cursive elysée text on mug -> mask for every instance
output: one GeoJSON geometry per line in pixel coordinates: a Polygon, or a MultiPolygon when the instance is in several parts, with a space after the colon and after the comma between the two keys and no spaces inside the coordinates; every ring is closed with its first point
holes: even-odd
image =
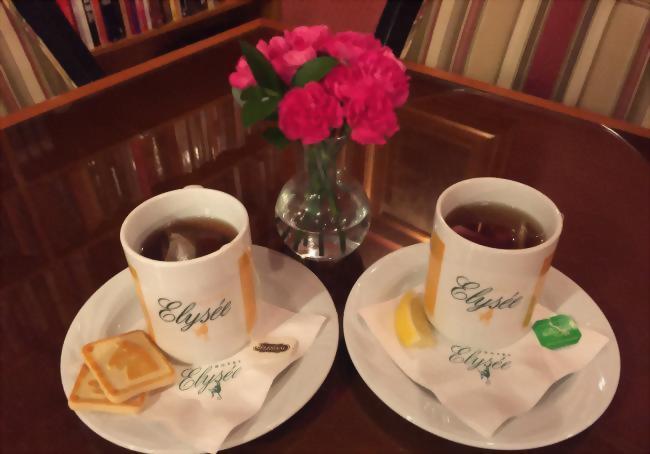
{"type": "Polygon", "coordinates": [[[474,282],[464,276],[457,276],[456,281],[456,286],[451,289],[451,295],[454,299],[465,302],[468,306],[466,310],[470,313],[485,307],[493,309],[510,309],[514,307],[522,301],[523,296],[516,292],[510,297],[505,299],[501,296],[495,299],[486,297],[493,291],[493,287],[489,287],[481,289],[480,283],[474,282]]]}
{"type": "Polygon", "coordinates": [[[222,299],[217,307],[207,308],[204,312],[194,313],[193,311],[196,306],[195,301],[187,304],[177,300],[171,300],[167,298],[159,298],[158,303],[162,308],[158,313],[161,320],[170,323],[175,323],[182,326],[181,331],[185,332],[191,328],[196,323],[202,324],[227,315],[231,307],[231,301],[227,301],[226,299],[222,299]]]}

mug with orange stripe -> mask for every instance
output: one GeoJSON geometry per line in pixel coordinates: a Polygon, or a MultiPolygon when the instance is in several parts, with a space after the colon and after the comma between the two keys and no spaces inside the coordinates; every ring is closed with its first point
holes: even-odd
{"type": "Polygon", "coordinates": [[[234,197],[226,193],[197,186],[189,187],[164,193],[142,203],[127,216],[121,228],[120,238],[147,326],[147,331],[160,348],[176,360],[197,364],[221,360],[235,353],[248,343],[256,316],[255,278],[251,254],[251,240],[248,214],[244,206],[234,197]],[[147,237],[172,221],[192,218],[212,218],[231,225],[237,231],[234,239],[213,252],[194,258],[178,261],[155,260],[142,255],[142,245],[147,237]]]}
{"type": "Polygon", "coordinates": [[[529,332],[532,312],[539,299],[562,228],[563,218],[555,204],[546,196],[532,187],[510,180],[495,178],[475,178],[459,182],[446,189],[438,198],[434,218],[434,227],[431,239],[429,265],[425,288],[425,310],[429,319],[436,329],[451,341],[470,346],[492,349],[508,346],[529,332]],[[501,249],[480,244],[458,234],[445,220],[455,208],[493,202],[522,211],[536,220],[542,230],[544,241],[534,246],[517,249],[501,249]]]}

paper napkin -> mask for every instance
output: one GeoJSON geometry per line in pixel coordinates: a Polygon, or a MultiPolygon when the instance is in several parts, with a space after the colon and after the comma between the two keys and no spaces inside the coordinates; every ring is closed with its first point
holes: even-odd
{"type": "Polygon", "coordinates": [[[233,428],[255,415],[261,408],[272,383],[278,374],[309,349],[326,318],[318,314],[295,313],[258,300],[258,322],[252,334],[253,342],[236,354],[217,363],[209,364],[175,366],[177,373],[176,383],[158,394],[151,397],[152,403],[138,416],[159,421],[179,438],[198,452],[216,452],[233,428]]]}
{"type": "MultiPolygon", "coordinates": [[[[479,346],[460,345],[451,342],[436,332],[434,346],[422,348],[406,348],[401,345],[395,333],[394,314],[400,298],[364,307],[358,312],[373,334],[391,358],[405,374],[415,382],[433,392],[443,405],[469,426],[485,437],[490,437],[509,418],[524,413],[532,408],[552,384],[564,376],[582,369],[589,363],[608,341],[607,337],[580,326],[582,337],[578,343],[555,350],[543,347],[532,330],[528,334],[511,346],[497,351],[483,349],[479,346]]],[[[541,305],[536,305],[532,321],[548,318],[556,314],[541,305]]]]}

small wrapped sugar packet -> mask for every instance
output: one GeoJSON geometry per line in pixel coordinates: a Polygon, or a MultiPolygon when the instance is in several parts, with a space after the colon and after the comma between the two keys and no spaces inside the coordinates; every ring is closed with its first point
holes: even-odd
{"type": "MultiPolygon", "coordinates": [[[[607,337],[586,328],[579,329],[574,320],[563,314],[557,315],[539,304],[535,308],[532,318],[535,322],[530,332],[514,344],[499,350],[483,348],[479,345],[464,345],[451,342],[430,327],[434,338],[432,342],[420,343],[411,348],[403,346],[396,331],[396,312],[401,298],[363,307],[359,313],[379,343],[402,371],[415,382],[433,392],[440,402],[470,427],[488,439],[508,418],[528,412],[539,400],[552,384],[564,376],[584,368],[608,342],[607,337]]],[[[420,289],[415,289],[412,293],[419,293],[420,289]]]]}
{"type": "Polygon", "coordinates": [[[176,382],[159,394],[151,396],[152,403],[142,412],[140,416],[161,422],[179,439],[199,452],[216,452],[233,428],[255,415],[261,408],[276,376],[307,351],[312,344],[325,320],[325,316],[303,313],[295,313],[260,301],[259,306],[260,321],[253,331],[253,342],[236,354],[214,364],[176,365],[176,382]]]}

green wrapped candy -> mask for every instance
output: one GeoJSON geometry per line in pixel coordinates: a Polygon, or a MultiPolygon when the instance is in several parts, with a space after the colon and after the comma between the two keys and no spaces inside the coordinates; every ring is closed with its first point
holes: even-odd
{"type": "Polygon", "coordinates": [[[532,327],[541,345],[552,350],[575,344],[581,339],[581,333],[573,319],[569,315],[560,314],[549,318],[536,321],[532,327]]]}

